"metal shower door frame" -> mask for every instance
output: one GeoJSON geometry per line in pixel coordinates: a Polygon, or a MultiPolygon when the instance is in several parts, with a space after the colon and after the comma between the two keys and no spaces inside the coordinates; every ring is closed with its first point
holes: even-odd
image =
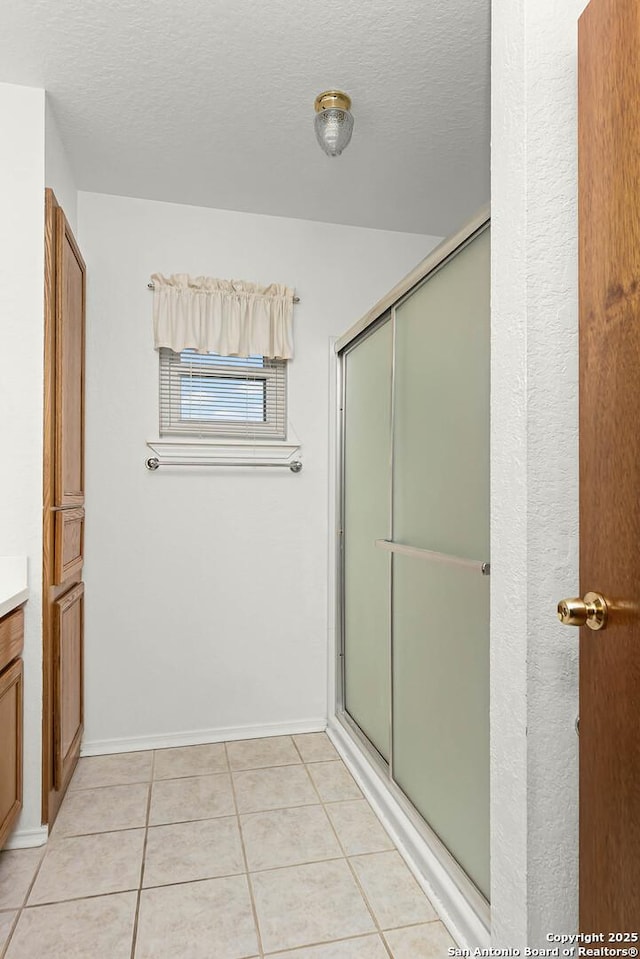
{"type": "MultiPolygon", "coordinates": [[[[490,920],[490,904],[394,779],[393,758],[393,596],[394,550],[390,550],[389,599],[389,762],[385,760],[347,711],[345,691],[345,616],[344,551],[346,434],[345,428],[346,374],[346,356],[368,337],[388,322],[392,324],[390,447],[389,470],[389,546],[393,545],[393,502],[396,358],[396,309],[490,226],[489,208],[484,208],[459,231],[437,246],[427,258],[336,342],[334,349],[337,357],[337,421],[336,428],[337,444],[336,467],[337,502],[337,520],[335,560],[336,566],[336,719],[362,750],[385,783],[391,795],[406,814],[426,844],[472,907],[488,924],[490,920]]],[[[489,574],[489,564],[479,562],[478,566],[483,575],[489,574]]]]}

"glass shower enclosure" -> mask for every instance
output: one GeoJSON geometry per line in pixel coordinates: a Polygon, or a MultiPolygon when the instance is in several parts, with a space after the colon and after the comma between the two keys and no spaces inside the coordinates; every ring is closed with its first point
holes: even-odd
{"type": "Polygon", "coordinates": [[[418,823],[426,838],[486,902],[489,894],[489,221],[478,222],[458,243],[427,259],[427,271],[396,299],[337,343],[341,389],[339,632],[338,717],[360,741],[418,823]]]}

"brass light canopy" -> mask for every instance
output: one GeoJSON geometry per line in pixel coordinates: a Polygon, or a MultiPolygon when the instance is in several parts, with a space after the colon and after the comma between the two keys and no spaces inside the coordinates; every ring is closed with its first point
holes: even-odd
{"type": "Polygon", "coordinates": [[[335,108],[345,111],[349,111],[351,107],[351,100],[349,96],[341,91],[335,90],[329,90],[317,95],[314,106],[316,112],[326,109],[335,108]]]}
{"type": "Polygon", "coordinates": [[[347,94],[338,90],[330,90],[322,92],[316,97],[314,105],[316,113],[314,125],[316,135],[319,145],[328,156],[339,156],[349,143],[351,138],[354,122],[353,117],[350,112],[351,100],[347,94]]]}

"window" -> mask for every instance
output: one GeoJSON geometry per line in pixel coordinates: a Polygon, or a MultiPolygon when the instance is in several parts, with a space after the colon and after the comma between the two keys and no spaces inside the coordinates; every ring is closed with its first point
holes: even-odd
{"type": "Polygon", "coordinates": [[[286,439],[286,361],[259,356],[242,357],[200,354],[189,348],[177,353],[163,347],[160,353],[160,435],[183,434],[188,436],[257,439],[286,439]]]}

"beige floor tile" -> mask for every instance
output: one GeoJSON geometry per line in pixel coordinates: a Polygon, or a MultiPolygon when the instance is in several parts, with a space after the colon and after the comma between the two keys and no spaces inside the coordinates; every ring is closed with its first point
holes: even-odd
{"type": "Polygon", "coordinates": [[[368,803],[364,799],[355,801],[331,803],[327,805],[327,812],[336,830],[339,839],[345,851],[348,856],[390,850],[395,848],[393,843],[385,831],[368,803]]]}
{"type": "Polygon", "coordinates": [[[0,955],[8,939],[18,912],[0,912],[0,955]]]}
{"type": "Polygon", "coordinates": [[[257,873],[251,876],[264,951],[267,953],[279,951],[375,932],[371,917],[345,860],[334,860],[257,873]]]}
{"type": "Polygon", "coordinates": [[[232,875],[245,872],[245,868],[239,829],[236,818],[232,817],[151,827],[148,832],[143,883],[146,887],[232,875]]]}
{"type": "Polygon", "coordinates": [[[340,757],[325,732],[318,733],[302,734],[293,736],[294,741],[305,763],[318,762],[335,760],[340,757]]]}
{"type": "Polygon", "coordinates": [[[241,741],[229,742],[227,748],[230,766],[232,770],[237,770],[296,764],[302,762],[290,736],[284,736],[241,741]]]}
{"type": "Polygon", "coordinates": [[[351,859],[365,894],[382,929],[388,929],[404,926],[414,923],[425,923],[437,918],[435,911],[398,853],[394,851],[358,857],[351,859]]]}
{"type": "Polygon", "coordinates": [[[312,763],[307,768],[315,784],[322,801],[327,803],[362,798],[362,794],[346,767],[341,761],[332,762],[312,763]]]}
{"type": "Polygon", "coordinates": [[[318,798],[305,767],[301,764],[235,772],[233,778],[239,812],[243,813],[305,805],[317,804],[318,798]]]}
{"type": "Polygon", "coordinates": [[[8,948],[5,959],[130,959],[137,893],[122,893],[115,895],[35,907],[23,910],[8,948]]]}
{"type": "Polygon", "coordinates": [[[152,751],[144,751],[102,756],[80,758],[69,786],[70,790],[136,783],[150,782],[151,778],[153,755],[152,751]]]}
{"type": "Polygon", "coordinates": [[[156,825],[234,815],[235,811],[230,775],[225,773],[206,776],[157,781],[153,783],[149,824],[156,825]]]}
{"type": "Polygon", "coordinates": [[[323,807],[317,805],[267,811],[241,816],[241,824],[248,864],[250,871],[274,868],[335,858],[343,855],[323,807]]]}
{"type": "Polygon", "coordinates": [[[155,756],[154,779],[167,779],[192,776],[204,775],[227,771],[228,767],[224,743],[217,743],[157,750],[155,756]]]}
{"type": "Polygon", "coordinates": [[[155,766],[135,959],[257,959],[259,951],[227,759],[231,769],[265,954],[271,959],[388,959],[388,949],[395,959],[441,959],[454,944],[324,732],[191,747],[131,753],[81,759],[47,847],[0,853],[0,953],[13,928],[6,959],[130,959],[137,893],[140,876],[150,779],[155,766]],[[360,889],[343,857],[343,848],[357,873],[360,889]],[[377,933],[362,890],[387,942],[377,933]],[[15,920],[33,882],[27,908],[15,920]]]}
{"type": "Polygon", "coordinates": [[[268,959],[389,959],[388,954],[379,936],[375,935],[314,946],[284,953],[270,954],[268,959]]]}
{"type": "Polygon", "coordinates": [[[4,851],[0,853],[0,909],[8,909],[20,907],[24,902],[36,872],[44,855],[45,846],[34,848],[4,851]]]}
{"type": "Polygon", "coordinates": [[[144,840],[144,829],[121,831],[61,839],[52,845],[47,852],[28,900],[30,906],[135,889],[139,887],[142,863],[144,840]]]}
{"type": "Polygon", "coordinates": [[[51,835],[56,839],[61,837],[119,830],[144,826],[146,821],[149,784],[129,784],[92,789],[78,790],[67,794],[64,800],[51,835]]]}
{"type": "Polygon", "coordinates": [[[431,923],[391,931],[384,934],[393,953],[394,959],[441,959],[448,955],[448,949],[456,945],[444,926],[439,920],[431,923]]]}
{"type": "Polygon", "coordinates": [[[143,890],[141,897],[135,959],[238,959],[255,956],[259,951],[246,876],[210,880],[143,890]]]}

